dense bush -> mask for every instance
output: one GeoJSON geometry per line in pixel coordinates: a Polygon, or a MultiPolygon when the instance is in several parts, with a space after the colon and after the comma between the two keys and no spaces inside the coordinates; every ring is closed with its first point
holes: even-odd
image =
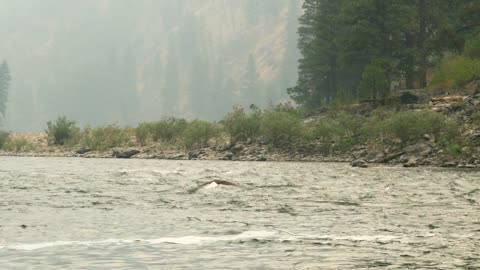
{"type": "Polygon", "coordinates": [[[311,129],[311,135],[312,139],[318,140],[322,142],[330,143],[340,137],[342,133],[341,130],[339,123],[335,119],[331,118],[323,118],[314,124],[311,129]]]}
{"type": "Polygon", "coordinates": [[[261,113],[257,111],[253,113],[249,114],[245,113],[243,109],[237,108],[232,112],[228,114],[223,121],[225,130],[229,136],[232,143],[240,142],[244,142],[251,141],[257,139],[260,135],[261,117],[261,113]]]}
{"type": "Polygon", "coordinates": [[[351,138],[354,143],[358,143],[363,139],[362,136],[362,129],[364,124],[366,120],[365,117],[355,114],[351,114],[341,113],[337,116],[337,120],[340,126],[340,129],[342,133],[342,135],[351,138]]]}
{"type": "Polygon", "coordinates": [[[480,60],[458,55],[454,55],[445,58],[438,64],[434,70],[432,80],[430,84],[429,88],[434,90],[437,89],[448,89],[454,87],[461,87],[474,80],[480,78],[480,60]]]}
{"type": "Polygon", "coordinates": [[[153,128],[153,123],[147,122],[143,123],[140,123],[135,130],[135,135],[137,142],[141,144],[142,146],[147,144],[147,143],[151,137],[151,132],[153,128]]]}
{"type": "Polygon", "coordinates": [[[0,149],[2,149],[8,140],[10,135],[8,132],[2,131],[0,129],[0,149]]]}
{"type": "Polygon", "coordinates": [[[458,125],[452,120],[438,113],[430,111],[423,111],[419,112],[411,111],[404,111],[392,115],[390,118],[386,119],[385,132],[389,135],[394,137],[400,140],[402,145],[406,145],[408,143],[413,143],[422,140],[424,134],[433,134],[438,140],[450,141],[459,135],[458,131],[459,129],[458,125]]]}
{"type": "Polygon", "coordinates": [[[209,122],[199,120],[195,120],[189,123],[188,123],[182,134],[182,141],[185,147],[189,149],[196,147],[202,147],[206,146],[211,139],[216,138],[220,135],[220,130],[216,125],[209,122]]]}
{"type": "Polygon", "coordinates": [[[150,140],[156,142],[160,141],[163,142],[171,143],[179,140],[184,131],[188,124],[186,120],[182,119],[173,118],[169,118],[164,120],[153,122],[141,123],[135,130],[137,141],[143,145],[150,140]]]}
{"type": "Polygon", "coordinates": [[[8,151],[19,152],[23,152],[35,150],[36,146],[24,138],[9,138],[5,143],[2,148],[8,151]]]}
{"type": "Polygon", "coordinates": [[[480,59],[480,35],[476,35],[476,36],[468,40],[467,41],[465,45],[464,52],[463,52],[465,56],[472,58],[475,58],[480,59]]]}
{"type": "Polygon", "coordinates": [[[121,128],[116,125],[106,125],[108,126],[93,128],[85,128],[82,133],[81,138],[81,143],[85,146],[93,150],[104,150],[127,145],[130,141],[133,134],[130,130],[121,128]]]}
{"type": "Polygon", "coordinates": [[[68,141],[72,139],[77,135],[79,130],[76,126],[75,121],[70,121],[64,116],[59,118],[54,122],[51,121],[47,122],[47,127],[46,132],[48,136],[48,141],[50,145],[65,145],[68,141]]]}
{"type": "Polygon", "coordinates": [[[273,111],[269,112],[266,112],[262,115],[260,131],[262,136],[266,141],[274,146],[278,147],[304,138],[305,134],[305,127],[302,122],[300,118],[296,116],[286,112],[280,111],[273,111]]]}
{"type": "Polygon", "coordinates": [[[152,139],[155,141],[172,142],[178,139],[187,127],[188,123],[185,119],[169,118],[152,124],[152,139]]]}

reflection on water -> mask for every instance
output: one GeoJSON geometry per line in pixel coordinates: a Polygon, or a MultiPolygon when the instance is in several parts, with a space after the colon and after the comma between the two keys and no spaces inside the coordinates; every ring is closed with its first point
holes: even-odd
{"type": "Polygon", "coordinates": [[[193,161],[100,160],[41,158],[0,158],[0,261],[1,269],[168,269],[463,269],[480,269],[480,172],[421,168],[410,169],[382,167],[367,169],[356,169],[344,164],[298,163],[248,163],[193,161]]]}

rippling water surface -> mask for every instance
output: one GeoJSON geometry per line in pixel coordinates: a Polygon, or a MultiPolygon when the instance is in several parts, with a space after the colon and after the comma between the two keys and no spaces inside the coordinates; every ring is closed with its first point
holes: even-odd
{"type": "Polygon", "coordinates": [[[409,169],[382,167],[366,169],[354,169],[345,164],[304,163],[247,163],[195,161],[112,160],[39,158],[0,158],[0,269],[373,269],[480,269],[480,172],[425,168],[409,169]],[[200,188],[204,183],[230,181],[233,185],[206,185],[200,188]]]}

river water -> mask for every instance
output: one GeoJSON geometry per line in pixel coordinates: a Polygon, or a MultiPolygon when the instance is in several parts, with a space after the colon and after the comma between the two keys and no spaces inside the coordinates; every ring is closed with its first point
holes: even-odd
{"type": "Polygon", "coordinates": [[[0,269],[373,269],[480,269],[480,172],[423,168],[407,169],[395,167],[381,167],[365,169],[352,168],[345,164],[309,163],[266,163],[195,161],[117,160],[48,158],[0,158],[0,269]],[[236,185],[217,185],[211,181],[228,181],[236,185]]]}

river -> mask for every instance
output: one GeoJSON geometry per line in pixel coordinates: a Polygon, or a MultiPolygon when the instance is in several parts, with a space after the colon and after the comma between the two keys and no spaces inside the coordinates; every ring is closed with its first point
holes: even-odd
{"type": "Polygon", "coordinates": [[[0,269],[372,269],[480,269],[480,172],[431,168],[376,167],[367,169],[352,168],[346,164],[328,163],[295,163],[133,160],[56,158],[17,158],[1,157],[0,162],[0,269]],[[236,185],[217,185],[211,181],[227,181],[236,185]]]}

